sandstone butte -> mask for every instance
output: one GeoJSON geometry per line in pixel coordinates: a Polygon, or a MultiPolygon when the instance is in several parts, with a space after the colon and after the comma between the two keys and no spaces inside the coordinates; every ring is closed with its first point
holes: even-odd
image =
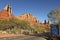
{"type": "Polygon", "coordinates": [[[49,20],[47,23],[45,19],[44,23],[41,23],[39,20],[38,21],[36,17],[29,13],[26,13],[19,16],[16,16],[17,19],[24,20],[28,21],[32,27],[50,27],[50,25],[49,20]]]}
{"type": "MultiPolygon", "coordinates": [[[[38,20],[37,19],[36,17],[29,13],[26,13],[19,16],[14,16],[12,12],[12,10],[10,6],[11,5],[7,5],[6,7],[1,10],[3,11],[0,11],[0,20],[3,19],[7,19],[16,17],[17,19],[21,20],[25,20],[29,22],[32,27],[46,27],[50,28],[50,25],[49,20],[47,23],[45,19],[44,23],[42,23],[38,20]]],[[[8,34],[0,34],[1,37],[9,36],[11,35],[14,36],[14,33],[13,35],[11,34],[6,35],[8,34]],[[3,35],[4,35],[5,36],[3,36],[3,35]]]]}
{"type": "Polygon", "coordinates": [[[12,9],[10,5],[6,5],[6,7],[1,10],[3,11],[0,11],[0,19],[5,19],[14,18],[14,17],[20,20],[24,20],[29,22],[32,27],[50,27],[50,25],[49,20],[47,23],[45,19],[44,23],[42,23],[38,20],[37,19],[36,17],[29,13],[26,13],[19,16],[14,16],[12,12],[12,9]]]}
{"type": "Polygon", "coordinates": [[[0,13],[0,19],[6,19],[14,17],[14,16],[11,11],[11,8],[8,4],[5,8],[4,7],[0,13]]]}

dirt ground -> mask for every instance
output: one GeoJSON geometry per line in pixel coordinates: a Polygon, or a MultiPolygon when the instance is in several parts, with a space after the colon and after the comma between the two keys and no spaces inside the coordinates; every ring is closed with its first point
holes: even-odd
{"type": "Polygon", "coordinates": [[[25,36],[22,34],[0,34],[0,37],[6,37],[17,36],[25,36]]]}

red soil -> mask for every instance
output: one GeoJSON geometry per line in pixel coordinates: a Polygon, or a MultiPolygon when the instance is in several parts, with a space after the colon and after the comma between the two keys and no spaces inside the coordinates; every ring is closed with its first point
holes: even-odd
{"type": "Polygon", "coordinates": [[[0,37],[7,37],[18,36],[25,36],[22,34],[0,34],[0,37]]]}

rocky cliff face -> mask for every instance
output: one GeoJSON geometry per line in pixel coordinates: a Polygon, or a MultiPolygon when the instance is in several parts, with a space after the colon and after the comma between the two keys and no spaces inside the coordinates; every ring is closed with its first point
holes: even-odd
{"type": "Polygon", "coordinates": [[[36,17],[29,13],[26,13],[19,16],[15,16],[12,14],[12,10],[10,6],[11,5],[7,5],[5,8],[4,7],[2,11],[0,11],[0,19],[7,19],[16,17],[17,19],[22,20],[28,21],[30,23],[31,27],[50,27],[50,23],[45,21],[45,23],[41,23],[39,20],[38,21],[36,17]]]}
{"type": "Polygon", "coordinates": [[[20,16],[15,17],[21,20],[25,20],[29,22],[31,26],[33,26],[34,28],[34,26],[38,27],[40,24],[40,22],[35,18],[37,17],[35,17],[31,14],[24,14],[20,16]]]}
{"type": "Polygon", "coordinates": [[[23,14],[19,16],[16,16],[17,19],[21,20],[25,20],[29,22],[32,27],[43,27],[48,26],[47,22],[46,24],[44,24],[40,22],[39,23],[39,19],[38,21],[37,18],[31,14],[27,13],[29,14],[23,14]]]}
{"type": "Polygon", "coordinates": [[[0,13],[0,19],[6,19],[14,17],[14,16],[11,11],[11,8],[8,4],[5,8],[4,7],[0,13]]]}

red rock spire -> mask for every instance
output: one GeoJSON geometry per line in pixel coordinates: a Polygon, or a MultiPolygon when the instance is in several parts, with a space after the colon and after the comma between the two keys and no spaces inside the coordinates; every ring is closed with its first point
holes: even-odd
{"type": "Polygon", "coordinates": [[[49,19],[47,23],[50,24],[49,19]]]}
{"type": "Polygon", "coordinates": [[[13,13],[12,15],[12,10],[10,6],[11,5],[6,5],[5,8],[4,7],[0,13],[0,19],[6,19],[14,17],[13,13]]]}
{"type": "Polygon", "coordinates": [[[6,5],[4,9],[5,10],[10,14],[11,12],[12,14],[12,9],[11,9],[10,5],[6,5]]]}
{"type": "Polygon", "coordinates": [[[44,22],[45,25],[47,23],[45,19],[44,22]]]}

